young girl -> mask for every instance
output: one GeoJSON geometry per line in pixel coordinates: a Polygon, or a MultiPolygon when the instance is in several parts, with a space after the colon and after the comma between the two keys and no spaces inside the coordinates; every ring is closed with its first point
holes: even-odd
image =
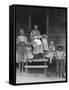
{"type": "Polygon", "coordinates": [[[52,63],[52,60],[55,54],[55,50],[54,41],[51,41],[49,47],[48,54],[46,55],[44,55],[50,59],[50,63],[52,63]]]}
{"type": "Polygon", "coordinates": [[[27,54],[27,61],[28,59],[31,63],[33,60],[34,55],[32,53],[32,48],[31,43],[28,42],[27,46],[26,44],[27,54]]]}
{"type": "Polygon", "coordinates": [[[56,75],[60,77],[63,77],[65,73],[65,54],[63,50],[63,47],[62,46],[58,46],[58,48],[55,55],[56,57],[56,75]]]}
{"type": "Polygon", "coordinates": [[[16,56],[17,63],[19,63],[19,71],[23,70],[21,71],[23,71],[24,62],[27,60],[27,51],[25,45],[26,43],[27,45],[27,38],[24,34],[24,30],[22,29],[20,29],[20,34],[21,35],[17,36],[17,43],[16,56]],[[22,69],[21,67],[22,65],[22,69]]]}

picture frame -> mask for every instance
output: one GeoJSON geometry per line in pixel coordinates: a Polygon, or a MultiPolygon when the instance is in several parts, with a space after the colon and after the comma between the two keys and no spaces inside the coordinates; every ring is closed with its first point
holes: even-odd
{"type": "MultiPolygon", "coordinates": [[[[28,5],[22,5],[14,4],[9,6],[9,84],[16,85],[26,85],[39,84],[56,83],[62,83],[67,82],[67,7],[60,7],[46,6],[28,5]],[[58,49],[57,48],[61,46],[65,47],[64,48],[65,56],[65,64],[63,64],[59,62],[61,65],[65,65],[64,69],[60,67],[61,70],[63,71],[65,68],[65,77],[63,78],[57,77],[53,75],[56,75],[56,61],[59,61],[55,59],[53,60],[54,62],[52,66],[51,60],[48,55],[45,57],[44,55],[47,51],[44,53],[43,51],[43,54],[41,52],[37,57],[36,54],[39,51],[35,51],[35,54],[33,54],[31,55],[36,58],[31,59],[31,57],[29,60],[29,56],[28,56],[24,54],[23,53],[25,50],[25,48],[20,46],[24,45],[24,42],[21,44],[22,43],[17,44],[17,37],[24,32],[21,31],[20,33],[20,30],[24,29],[25,33],[26,32],[24,36],[26,35],[29,42],[32,42],[30,41],[34,40],[33,35],[31,39],[30,36],[30,34],[34,28],[32,27],[38,28],[40,32],[41,34],[41,41],[44,36],[47,37],[48,45],[49,47],[50,41],[54,41],[56,47],[55,51],[56,53],[58,49]],[[19,54],[22,53],[22,56],[25,55],[26,59],[28,58],[28,60],[23,61],[23,65],[24,65],[22,68],[22,61],[16,60],[18,55],[17,54],[21,55],[19,54]],[[20,68],[21,66],[21,70],[24,68],[24,73],[23,71],[19,71],[18,72],[19,67],[19,63],[21,63],[20,68]],[[48,75],[47,76],[47,71],[50,74],[48,75]],[[24,49],[23,50],[23,51],[20,50],[24,49]],[[39,58],[38,60],[36,59],[39,58]],[[47,64],[48,62],[48,66],[47,64]],[[37,26],[38,24],[38,27],[37,26]]],[[[26,44],[28,42],[25,42],[25,43],[26,47],[30,48],[30,43],[26,44]]],[[[19,40],[23,40],[20,36],[19,40]]],[[[24,41],[26,41],[26,37],[25,39],[24,41]]],[[[33,45],[31,47],[34,48],[33,45]]],[[[47,46],[46,47],[47,49],[47,46]]]]}

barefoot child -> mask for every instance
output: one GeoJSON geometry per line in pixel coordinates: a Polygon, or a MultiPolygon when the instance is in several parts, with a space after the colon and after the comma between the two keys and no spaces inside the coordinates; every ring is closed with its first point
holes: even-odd
{"type": "Polygon", "coordinates": [[[23,71],[24,63],[26,61],[27,57],[27,51],[25,45],[26,43],[27,45],[27,38],[24,34],[24,30],[22,29],[21,28],[19,33],[21,34],[17,37],[17,43],[16,56],[17,63],[19,63],[19,72],[22,71],[23,71]],[[22,69],[21,67],[22,65],[22,69]]]}
{"type": "Polygon", "coordinates": [[[65,73],[65,52],[63,50],[63,46],[58,46],[58,48],[55,55],[56,57],[56,75],[60,77],[63,77],[65,73]]]}
{"type": "Polygon", "coordinates": [[[55,54],[55,48],[54,41],[51,41],[49,47],[48,54],[46,55],[45,56],[50,59],[50,63],[52,63],[52,60],[55,54]]]}

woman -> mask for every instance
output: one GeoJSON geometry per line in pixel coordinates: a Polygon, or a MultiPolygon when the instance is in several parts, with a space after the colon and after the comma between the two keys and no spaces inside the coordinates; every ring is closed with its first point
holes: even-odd
{"type": "Polygon", "coordinates": [[[30,37],[33,49],[33,53],[36,57],[37,59],[39,55],[40,57],[43,53],[43,48],[42,43],[40,37],[41,39],[40,31],[39,33],[38,27],[39,26],[35,25],[33,30],[31,32],[30,37]]]}

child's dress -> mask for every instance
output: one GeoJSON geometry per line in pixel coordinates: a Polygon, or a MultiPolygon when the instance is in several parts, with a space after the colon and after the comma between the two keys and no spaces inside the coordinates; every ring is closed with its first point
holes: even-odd
{"type": "Polygon", "coordinates": [[[27,51],[25,45],[27,42],[27,37],[23,35],[21,35],[17,37],[17,45],[16,54],[16,58],[17,62],[25,62],[27,59],[27,51]]]}
{"type": "Polygon", "coordinates": [[[33,42],[32,40],[33,52],[34,55],[39,55],[37,54],[43,53],[43,48],[42,43],[39,37],[41,36],[35,36],[33,42]]]}
{"type": "Polygon", "coordinates": [[[43,48],[44,51],[48,50],[48,46],[47,37],[43,38],[42,36],[42,40],[43,48]]]}
{"type": "Polygon", "coordinates": [[[27,52],[27,59],[29,60],[33,59],[34,55],[33,57],[32,51],[32,47],[30,46],[26,46],[27,52]]]}
{"type": "Polygon", "coordinates": [[[50,63],[52,63],[52,60],[55,54],[55,46],[49,46],[48,56],[47,54],[46,57],[48,57],[50,59],[50,63]]]}

